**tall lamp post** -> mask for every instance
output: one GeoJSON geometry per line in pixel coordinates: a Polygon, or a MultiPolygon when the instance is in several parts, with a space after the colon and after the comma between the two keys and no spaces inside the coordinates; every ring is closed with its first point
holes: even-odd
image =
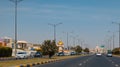
{"type": "Polygon", "coordinates": [[[60,25],[61,24],[63,23],[52,24],[50,23],[48,24],[54,27],[54,40],[56,44],[56,26],[60,25]]]}
{"type": "Polygon", "coordinates": [[[113,44],[112,42],[113,46],[113,50],[114,48],[114,44],[115,40],[113,39],[115,39],[115,35],[114,32],[108,31],[108,32],[112,33],[112,38],[113,44]]]}
{"type": "MultiPolygon", "coordinates": [[[[67,46],[67,50],[69,50],[69,32],[64,32],[62,32],[67,34],[67,42],[66,40],[67,46]]],[[[74,33],[72,32],[70,32],[70,33],[74,33]]]]}
{"type": "Polygon", "coordinates": [[[113,23],[119,25],[119,49],[120,47],[120,23],[112,22],[113,23]]]}
{"type": "Polygon", "coordinates": [[[15,3],[15,15],[14,19],[15,25],[15,46],[14,44],[15,52],[15,56],[17,52],[16,48],[17,46],[17,7],[18,3],[22,1],[23,0],[10,0],[11,2],[15,3]]]}

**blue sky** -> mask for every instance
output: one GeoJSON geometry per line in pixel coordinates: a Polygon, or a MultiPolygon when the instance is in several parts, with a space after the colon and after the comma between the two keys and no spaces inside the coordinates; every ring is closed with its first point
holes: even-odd
{"type": "MultiPolygon", "coordinates": [[[[109,30],[113,32],[117,32],[115,33],[116,37],[115,35],[116,48],[118,45],[118,31],[118,27],[116,24],[112,24],[112,22],[120,22],[120,0],[24,0],[18,4],[18,40],[25,40],[31,43],[42,43],[44,40],[49,39],[53,39],[53,27],[49,25],[48,24],[48,23],[55,24],[62,22],[62,24],[58,26],[57,25],[56,31],[57,29],[57,40],[63,40],[66,46],[66,34],[62,32],[68,32],[69,34],[69,44],[72,45],[72,36],[76,36],[76,39],[79,39],[83,41],[89,47],[93,48],[97,45],[105,44],[104,41],[105,41],[113,34],[106,32],[109,30]],[[74,33],[69,33],[72,32],[74,33]]],[[[0,0],[0,24],[0,37],[8,36],[9,37],[14,38],[14,3],[13,3],[8,0],[0,0]]]]}

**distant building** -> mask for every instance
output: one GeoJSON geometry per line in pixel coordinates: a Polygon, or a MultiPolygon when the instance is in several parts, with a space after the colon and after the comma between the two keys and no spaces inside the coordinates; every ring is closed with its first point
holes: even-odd
{"type": "Polygon", "coordinates": [[[97,52],[101,53],[105,53],[106,52],[105,48],[98,46],[95,47],[95,51],[97,54],[97,52]]]}
{"type": "Polygon", "coordinates": [[[27,49],[28,47],[27,46],[27,42],[25,41],[18,41],[17,44],[17,48],[27,49]]]}
{"type": "Polygon", "coordinates": [[[0,46],[6,46],[6,43],[2,41],[0,41],[0,46]]]}
{"type": "MultiPolygon", "coordinates": [[[[0,45],[8,47],[14,48],[15,44],[14,45],[14,40],[12,38],[8,37],[4,37],[0,39],[0,45]]],[[[20,40],[22,41],[17,41],[17,48],[28,49],[28,42],[26,41],[20,40]]]]}
{"type": "Polygon", "coordinates": [[[64,43],[61,41],[60,40],[57,44],[58,48],[58,52],[63,52],[64,50],[64,43]]]}
{"type": "Polygon", "coordinates": [[[11,47],[12,47],[12,42],[13,44],[12,40],[13,39],[8,37],[4,37],[0,39],[0,46],[11,47]]]}

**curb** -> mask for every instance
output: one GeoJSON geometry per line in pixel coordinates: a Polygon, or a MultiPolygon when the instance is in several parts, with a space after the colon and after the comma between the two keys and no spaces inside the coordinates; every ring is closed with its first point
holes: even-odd
{"type": "Polygon", "coordinates": [[[56,60],[51,60],[45,61],[34,63],[26,64],[22,64],[15,66],[12,67],[32,67],[38,65],[49,63],[56,62],[57,61],[61,61],[58,59],[54,59],[56,60]]]}
{"type": "Polygon", "coordinates": [[[114,55],[112,56],[119,57],[120,57],[120,56],[116,55],[114,55]]]}

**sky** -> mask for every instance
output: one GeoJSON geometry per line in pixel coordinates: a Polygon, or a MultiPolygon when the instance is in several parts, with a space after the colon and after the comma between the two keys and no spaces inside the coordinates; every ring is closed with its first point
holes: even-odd
{"type": "MultiPolygon", "coordinates": [[[[120,23],[120,0],[24,0],[18,3],[17,18],[17,34],[18,40],[24,40],[30,43],[35,43],[40,44],[38,43],[43,43],[44,40],[52,40],[54,37],[53,33],[54,31],[54,27],[48,24],[54,24],[63,23],[57,26],[56,27],[56,37],[57,41],[62,40],[63,42],[66,47],[67,35],[66,33],[68,33],[68,37],[69,45],[73,45],[73,41],[76,40],[75,41],[76,44],[80,43],[78,40],[83,42],[85,44],[81,45],[85,47],[95,48],[96,45],[104,45],[107,47],[108,45],[106,44],[107,40],[111,38],[112,37],[112,33],[113,31],[115,34],[115,47],[118,47],[118,24],[114,24],[116,23],[120,23]],[[75,37],[75,39],[73,40],[73,37],[75,37]],[[112,22],[115,22],[113,25],[112,22]],[[112,31],[111,32],[107,32],[110,31],[112,31]]],[[[14,2],[13,2],[9,0],[0,0],[0,36],[1,38],[6,36],[14,39],[14,17],[15,13],[14,8],[15,7],[14,2]]]]}

